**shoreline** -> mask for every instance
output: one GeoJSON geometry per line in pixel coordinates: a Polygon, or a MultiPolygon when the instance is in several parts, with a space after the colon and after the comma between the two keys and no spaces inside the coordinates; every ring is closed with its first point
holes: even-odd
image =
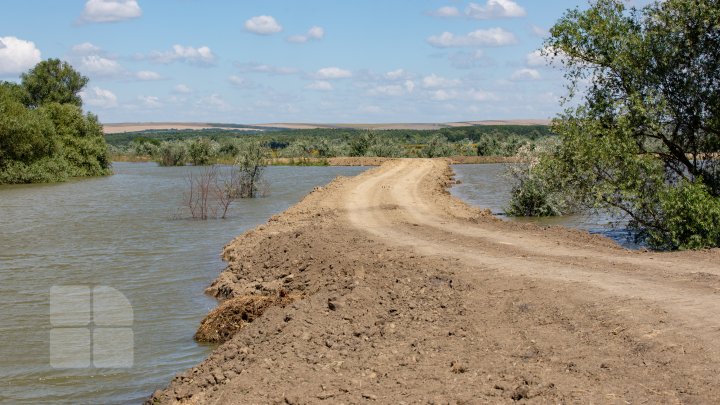
{"type": "MultiPolygon", "coordinates": [[[[331,158],[273,158],[269,160],[269,166],[379,166],[386,162],[397,159],[398,158],[380,157],[333,157],[331,158]]],[[[452,164],[484,164],[507,163],[515,163],[519,160],[515,157],[493,156],[453,156],[440,159],[446,159],[452,164]]],[[[138,163],[149,162],[153,162],[152,158],[145,156],[136,157],[138,156],[115,155],[111,157],[111,161],[118,162],[138,163]]],[[[233,164],[232,160],[226,159],[221,159],[216,162],[218,164],[233,164]]]]}
{"type": "Polygon", "coordinates": [[[434,399],[441,402],[537,400],[543,402],[618,400],[664,402],[670,398],[699,403],[718,395],[718,332],[711,327],[719,317],[712,288],[720,288],[720,251],[657,253],[625,251],[606,238],[571,229],[506,223],[447,194],[453,176],[447,159],[398,159],[351,178],[339,178],[307,195],[301,202],[227,244],[222,257],[229,264],[205,292],[222,300],[203,326],[207,335],[225,340],[202,364],[178,374],[165,389],[156,391],[147,403],[221,403],[392,402],[434,399]],[[696,276],[698,266],[709,276],[696,276]]]}

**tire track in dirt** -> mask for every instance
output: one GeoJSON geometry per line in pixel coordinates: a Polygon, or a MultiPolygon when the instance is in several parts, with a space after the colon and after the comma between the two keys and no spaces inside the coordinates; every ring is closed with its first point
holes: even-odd
{"type": "Polygon", "coordinates": [[[538,238],[527,232],[519,233],[507,225],[502,231],[496,230],[497,225],[489,221],[472,222],[442,214],[443,210],[432,205],[432,199],[422,187],[427,184],[426,177],[446,164],[440,160],[398,160],[390,167],[358,184],[347,200],[348,220],[355,228],[365,230],[389,244],[411,247],[420,254],[458,259],[481,272],[487,267],[511,274],[563,282],[580,283],[610,296],[641,299],[672,314],[676,320],[675,329],[702,338],[715,354],[720,354],[720,299],[715,288],[709,288],[704,284],[693,286],[673,272],[684,273],[702,272],[715,275],[720,274],[720,261],[691,261],[684,257],[676,258],[671,254],[644,253],[638,254],[600,246],[590,249],[567,245],[567,239],[554,240],[546,235],[538,238]]]}

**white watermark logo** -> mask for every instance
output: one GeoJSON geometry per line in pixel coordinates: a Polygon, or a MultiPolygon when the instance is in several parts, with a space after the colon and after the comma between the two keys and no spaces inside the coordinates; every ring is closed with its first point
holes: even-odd
{"type": "Polygon", "coordinates": [[[50,290],[50,320],[52,328],[50,332],[50,365],[57,369],[73,369],[94,367],[99,368],[132,368],[134,358],[133,309],[126,297],[114,288],[103,286],[67,285],[69,286],[53,286],[50,290]]]}

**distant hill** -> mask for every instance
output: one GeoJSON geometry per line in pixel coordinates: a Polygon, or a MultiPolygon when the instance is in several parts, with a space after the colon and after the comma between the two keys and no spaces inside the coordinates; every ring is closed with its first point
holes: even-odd
{"type": "Polygon", "coordinates": [[[451,127],[498,125],[549,125],[551,120],[533,119],[517,119],[515,120],[494,120],[441,123],[405,123],[355,124],[349,123],[329,124],[307,123],[280,123],[252,124],[248,125],[240,124],[205,123],[181,122],[120,123],[112,123],[104,124],[104,134],[111,134],[142,131],[147,130],[189,130],[216,129],[243,130],[254,131],[267,128],[278,129],[305,129],[328,128],[376,129],[380,130],[391,129],[426,130],[434,130],[451,127]]]}

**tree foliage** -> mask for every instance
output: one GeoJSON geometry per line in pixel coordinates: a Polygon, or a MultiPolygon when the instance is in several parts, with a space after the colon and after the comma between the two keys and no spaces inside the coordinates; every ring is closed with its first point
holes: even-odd
{"type": "Polygon", "coordinates": [[[258,197],[261,193],[262,177],[269,155],[269,149],[258,142],[253,142],[245,145],[245,147],[240,151],[236,157],[235,165],[239,174],[239,183],[238,190],[240,198],[251,198],[258,197]]]}
{"type": "Polygon", "coordinates": [[[32,69],[28,72],[21,75],[22,83],[22,87],[27,91],[27,105],[31,107],[36,107],[50,103],[71,104],[81,108],[82,102],[79,94],[88,83],[89,79],[78,72],[69,64],[58,59],[49,59],[39,63],[32,69]]]}
{"type": "Polygon", "coordinates": [[[87,80],[65,63],[57,60],[48,60],[40,63],[23,77],[22,84],[0,82],[0,184],[61,181],[71,177],[109,174],[110,164],[108,153],[101,126],[95,115],[83,113],[78,93],[87,80]]]}
{"type": "Polygon", "coordinates": [[[580,101],[555,120],[553,130],[562,140],[550,163],[555,169],[547,183],[556,185],[555,192],[572,193],[574,198],[585,205],[613,209],[627,215],[633,228],[653,246],[663,248],[678,248],[720,245],[718,237],[701,237],[702,243],[696,243],[698,227],[677,231],[680,223],[706,223],[698,217],[702,211],[678,209],[678,195],[717,203],[720,193],[720,5],[719,0],[668,0],[655,2],[641,9],[629,8],[621,0],[597,0],[586,10],[570,10],[552,27],[543,52],[565,66],[570,92],[568,100],[580,94],[580,101]]]}

